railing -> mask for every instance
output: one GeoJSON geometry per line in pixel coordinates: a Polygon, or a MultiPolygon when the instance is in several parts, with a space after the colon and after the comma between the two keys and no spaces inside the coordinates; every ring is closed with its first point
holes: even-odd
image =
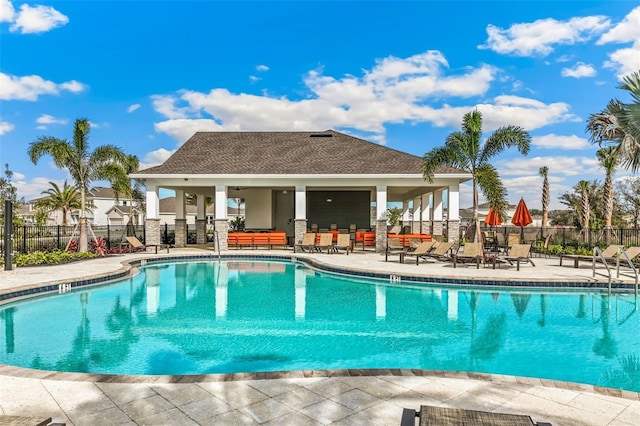
{"type": "Polygon", "coordinates": [[[597,275],[601,275],[608,278],[608,290],[611,294],[611,286],[612,280],[611,271],[607,262],[607,261],[599,247],[594,247],[593,251],[592,270],[593,278],[597,275]],[[596,272],[596,264],[599,259],[602,262],[606,268],[607,274],[602,273],[600,272],[596,272]]]}
{"type": "Polygon", "coordinates": [[[638,270],[629,257],[626,250],[622,249],[617,259],[617,276],[619,279],[620,275],[635,279],[635,295],[637,299],[638,293],[638,289],[639,281],[638,270]],[[626,262],[627,266],[631,269],[631,272],[620,272],[620,261],[621,259],[626,262]]]}

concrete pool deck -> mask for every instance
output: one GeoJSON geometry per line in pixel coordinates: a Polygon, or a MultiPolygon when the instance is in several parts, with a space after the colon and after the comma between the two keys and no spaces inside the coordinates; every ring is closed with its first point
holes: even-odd
{"type": "MultiPolygon", "coordinates": [[[[151,377],[141,383],[139,377],[90,375],[46,372],[0,366],[0,415],[43,415],[71,425],[160,425],[216,424],[221,425],[399,425],[403,408],[417,408],[422,404],[530,415],[534,421],[545,421],[557,425],[636,425],[640,416],[640,394],[577,384],[508,376],[402,370],[303,372],[280,374],[197,376],[185,378],[151,377]]],[[[535,258],[536,266],[524,265],[519,269],[505,265],[498,269],[469,266],[455,268],[443,263],[400,264],[396,255],[386,263],[382,255],[357,250],[348,256],[320,254],[310,255],[319,262],[341,268],[423,276],[514,280],[583,281],[593,280],[591,266],[586,262],[576,269],[569,263],[560,268],[558,258],[535,258]]],[[[34,267],[0,272],[0,293],[111,273],[120,270],[123,262],[133,259],[195,254],[213,254],[209,249],[171,249],[171,254],[137,254],[113,256],[58,266],[34,267]]],[[[230,250],[229,254],[258,255],[292,255],[291,250],[230,250]]]]}

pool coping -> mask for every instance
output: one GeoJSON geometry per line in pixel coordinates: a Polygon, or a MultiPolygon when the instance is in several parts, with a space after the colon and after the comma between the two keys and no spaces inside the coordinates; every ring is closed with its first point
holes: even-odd
{"type": "MultiPolygon", "coordinates": [[[[70,290],[88,286],[101,285],[132,275],[140,266],[178,260],[233,260],[237,259],[260,260],[274,260],[300,262],[321,271],[358,277],[388,280],[393,284],[434,284],[459,285],[474,287],[570,290],[607,290],[607,283],[581,280],[572,281],[560,280],[519,281],[515,280],[506,281],[496,280],[447,278],[420,275],[373,272],[351,267],[337,267],[315,259],[297,254],[285,254],[269,255],[257,254],[192,254],[170,255],[130,259],[120,262],[121,267],[115,271],[92,275],[80,280],[76,279],[56,280],[41,286],[35,284],[0,292],[0,305],[31,297],[53,293],[63,293],[70,290]],[[541,282],[561,285],[542,286],[541,282]]],[[[0,375],[36,379],[113,383],[181,383],[218,382],[249,380],[266,380],[296,378],[379,376],[405,376],[458,378],[494,382],[517,383],[580,391],[640,401],[640,393],[626,390],[579,383],[527,377],[460,371],[409,369],[347,369],[325,370],[302,370],[244,373],[185,375],[132,375],[98,374],[48,371],[8,365],[0,363],[0,375]]],[[[627,285],[633,290],[633,284],[627,285]]]]}

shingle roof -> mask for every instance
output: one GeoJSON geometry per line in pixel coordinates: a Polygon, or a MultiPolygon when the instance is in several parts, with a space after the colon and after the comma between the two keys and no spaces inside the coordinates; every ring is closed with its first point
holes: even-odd
{"type": "MultiPolygon", "coordinates": [[[[167,160],[161,165],[137,172],[148,174],[417,174],[421,173],[421,157],[405,153],[332,130],[320,132],[199,132],[195,134],[167,160]]],[[[438,173],[457,173],[461,171],[451,168],[442,168],[438,173]]]]}

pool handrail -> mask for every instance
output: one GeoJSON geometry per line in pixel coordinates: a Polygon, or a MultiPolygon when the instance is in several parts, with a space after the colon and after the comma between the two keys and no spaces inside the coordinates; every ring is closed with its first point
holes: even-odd
{"type": "Polygon", "coordinates": [[[638,270],[633,263],[624,248],[622,248],[619,254],[617,264],[617,276],[619,279],[620,275],[635,279],[635,296],[638,297],[638,291],[639,279],[638,270]],[[621,272],[620,269],[620,258],[623,257],[623,259],[627,264],[630,268],[633,273],[633,276],[631,273],[621,272]]]}

